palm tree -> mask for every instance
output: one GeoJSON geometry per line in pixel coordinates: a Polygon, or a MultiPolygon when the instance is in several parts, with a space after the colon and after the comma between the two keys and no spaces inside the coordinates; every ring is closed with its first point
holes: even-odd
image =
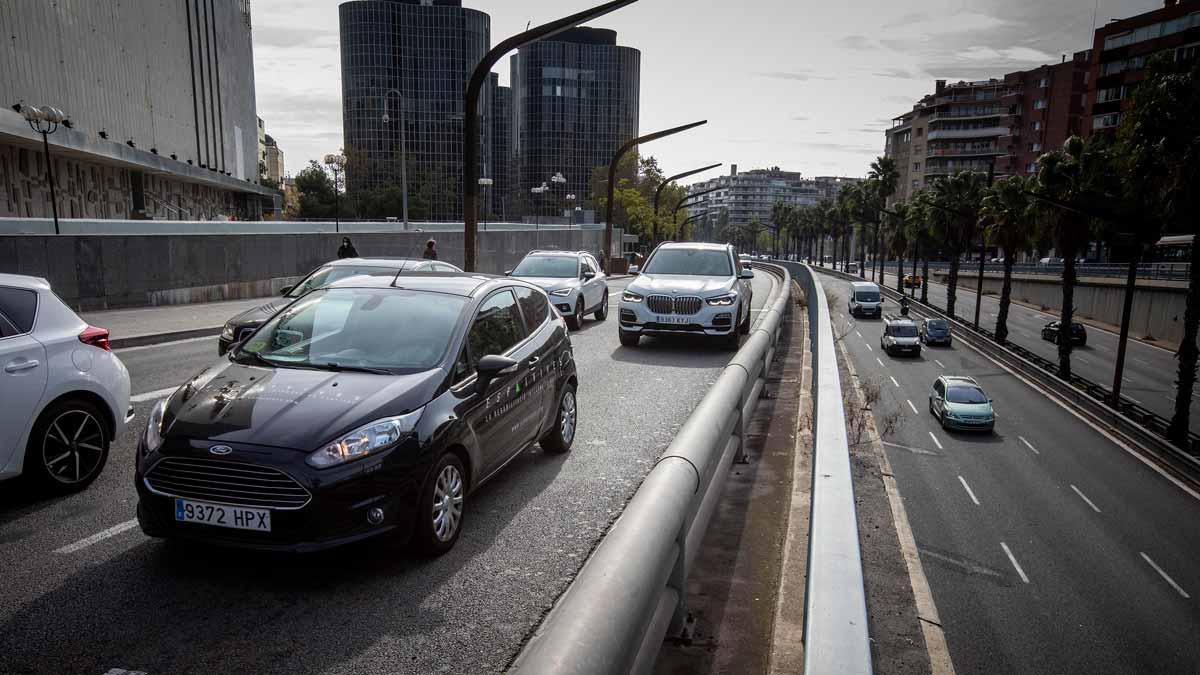
{"type": "Polygon", "coordinates": [[[984,197],[981,212],[985,226],[985,235],[990,243],[1003,249],[1003,280],[995,332],[995,341],[1001,344],[1006,343],[1008,332],[1007,321],[1011,298],[1011,279],[1016,254],[1028,251],[1032,246],[1036,236],[1037,220],[1029,193],[1031,181],[1019,176],[1012,176],[997,183],[989,189],[984,197]]]}
{"type": "Polygon", "coordinates": [[[984,173],[964,171],[936,180],[932,189],[933,194],[927,205],[933,208],[935,237],[945,243],[951,258],[947,286],[947,315],[955,316],[957,285],[962,253],[973,243],[978,227],[979,211],[987,179],[984,173]]]}
{"type": "Polygon", "coordinates": [[[931,191],[921,191],[910,201],[909,210],[909,237],[914,241],[916,248],[915,255],[922,260],[922,273],[921,302],[928,304],[929,262],[929,252],[933,250],[936,242],[933,238],[934,214],[935,209],[930,204],[933,196],[931,191]]]}
{"type": "Polygon", "coordinates": [[[908,206],[906,202],[899,202],[893,206],[892,212],[897,215],[889,217],[890,228],[889,251],[891,255],[896,255],[898,262],[896,287],[898,292],[904,294],[903,280],[904,276],[904,261],[906,252],[909,246],[909,242],[907,230],[908,206]]]}
{"type": "MultiPolygon", "coordinates": [[[[882,209],[886,208],[890,199],[895,193],[898,187],[899,179],[899,172],[894,158],[883,156],[876,159],[870,166],[867,179],[873,184],[874,209],[875,215],[872,219],[877,225],[876,234],[876,245],[877,259],[881,252],[878,225],[881,221],[879,213],[882,209]]],[[[882,271],[884,266],[881,266],[881,276],[880,281],[882,281],[882,271]]]]}

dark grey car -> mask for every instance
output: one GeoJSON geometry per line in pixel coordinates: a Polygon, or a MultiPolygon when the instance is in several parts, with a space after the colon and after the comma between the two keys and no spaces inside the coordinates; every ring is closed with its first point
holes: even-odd
{"type": "Polygon", "coordinates": [[[920,338],[923,343],[929,345],[942,344],[940,345],[950,346],[952,342],[952,337],[949,323],[944,319],[934,318],[923,321],[920,326],[920,338]]]}

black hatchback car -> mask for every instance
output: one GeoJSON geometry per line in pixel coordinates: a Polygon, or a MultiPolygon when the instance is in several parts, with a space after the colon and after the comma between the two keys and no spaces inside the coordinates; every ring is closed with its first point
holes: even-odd
{"type": "Polygon", "coordinates": [[[326,548],[385,533],[406,539],[416,548],[435,554],[450,550],[460,534],[470,494],[534,442],[556,454],[570,450],[577,426],[577,375],[567,328],[541,289],[518,280],[461,274],[425,274],[408,276],[350,278],[311,292],[281,311],[218,362],[200,373],[152,410],[137,454],[138,521],[146,535],[269,550],[304,551],[326,548]]]}
{"type": "Polygon", "coordinates": [[[273,300],[238,314],[225,323],[218,339],[218,355],[224,355],[231,345],[247,336],[289,303],[313,290],[330,284],[340,279],[361,275],[393,277],[398,273],[461,272],[459,268],[445,262],[423,259],[395,258],[348,258],[329,262],[312,271],[293,286],[287,286],[281,289],[281,299],[273,300]]]}
{"type": "MultiPolygon", "coordinates": [[[[1073,321],[1071,325],[1070,336],[1071,344],[1078,346],[1086,345],[1087,341],[1087,336],[1085,328],[1082,324],[1073,321]]],[[[1043,327],[1041,334],[1042,339],[1058,344],[1061,324],[1061,321],[1051,321],[1043,327]]]]}

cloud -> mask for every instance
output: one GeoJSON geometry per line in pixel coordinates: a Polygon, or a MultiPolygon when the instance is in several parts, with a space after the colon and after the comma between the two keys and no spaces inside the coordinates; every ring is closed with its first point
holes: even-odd
{"type": "Polygon", "coordinates": [[[753,73],[757,76],[773,79],[780,79],[798,81],[823,80],[829,80],[834,79],[830,76],[815,75],[812,70],[800,70],[788,72],[784,71],[762,72],[753,73]]]}
{"type": "Polygon", "coordinates": [[[876,77],[902,79],[920,79],[921,75],[909,69],[897,67],[879,69],[871,74],[876,77]]]}
{"type": "Polygon", "coordinates": [[[888,103],[903,104],[914,104],[919,98],[919,96],[915,96],[894,95],[882,98],[881,100],[888,103]]]}
{"type": "Polygon", "coordinates": [[[316,47],[337,47],[339,42],[339,35],[336,27],[325,30],[301,27],[292,27],[273,25],[269,23],[256,25],[254,36],[254,45],[256,49],[261,48],[293,49],[300,48],[306,49],[316,47]]]}
{"type": "Polygon", "coordinates": [[[796,145],[813,149],[825,150],[855,154],[871,155],[879,153],[879,148],[874,146],[869,146],[858,144],[853,144],[819,141],[801,141],[794,144],[796,145]]]}
{"type": "Polygon", "coordinates": [[[884,28],[891,28],[926,22],[930,20],[930,14],[923,12],[911,12],[903,15],[894,20],[883,25],[884,28]]]}
{"type": "Polygon", "coordinates": [[[806,116],[801,115],[797,115],[789,118],[790,120],[795,121],[808,121],[810,118],[806,116]]]}
{"type": "Polygon", "coordinates": [[[856,128],[848,130],[853,133],[874,134],[881,134],[886,130],[883,128],[879,128],[873,127],[871,128],[856,128]]]}
{"type": "Polygon", "coordinates": [[[1027,47],[1015,47],[999,49],[981,46],[972,46],[957,55],[962,58],[969,61],[1014,62],[1044,62],[1052,60],[1053,56],[1035,49],[1027,47]]]}
{"type": "Polygon", "coordinates": [[[875,42],[862,35],[849,35],[835,41],[835,45],[844,48],[853,50],[866,51],[876,50],[878,47],[875,42]]]}

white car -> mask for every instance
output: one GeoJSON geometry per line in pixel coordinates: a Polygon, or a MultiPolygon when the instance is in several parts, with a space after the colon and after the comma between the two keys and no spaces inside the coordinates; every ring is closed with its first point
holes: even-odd
{"type": "Polygon", "coordinates": [[[656,248],[623,293],[619,305],[619,336],[622,346],[636,346],[643,335],[704,335],[718,337],[732,350],[740,347],[740,336],[749,332],[751,312],[753,270],[742,267],[731,246],[724,244],[694,243],[664,243],[656,248]]]}
{"type": "Polygon", "coordinates": [[[505,272],[510,276],[537,285],[547,292],[553,305],[564,318],[571,330],[580,330],[584,315],[591,314],[599,321],[605,320],[608,314],[609,296],[607,278],[594,257],[585,251],[572,252],[562,251],[535,251],[530,252],[514,269],[505,272]]]}
{"type": "Polygon", "coordinates": [[[111,444],[132,418],[129,375],[123,363],[110,351],[108,330],[88,325],[53,293],[46,279],[0,273],[0,402],[0,480],[25,474],[50,492],[63,493],[82,490],[103,471],[111,444]]]}

